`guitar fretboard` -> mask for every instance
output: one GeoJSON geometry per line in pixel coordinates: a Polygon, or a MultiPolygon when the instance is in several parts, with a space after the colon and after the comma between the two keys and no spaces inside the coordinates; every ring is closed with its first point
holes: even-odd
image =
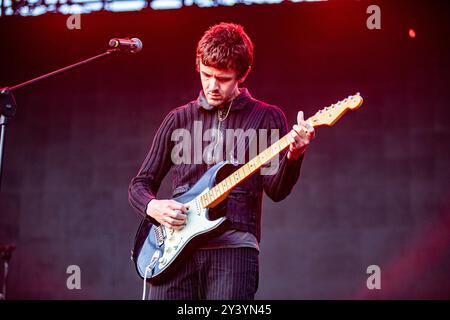
{"type": "Polygon", "coordinates": [[[201,206],[211,208],[215,206],[223,200],[233,188],[257,171],[260,168],[267,162],[277,155],[290,145],[287,134],[255,157],[212,188],[200,197],[201,206]]]}

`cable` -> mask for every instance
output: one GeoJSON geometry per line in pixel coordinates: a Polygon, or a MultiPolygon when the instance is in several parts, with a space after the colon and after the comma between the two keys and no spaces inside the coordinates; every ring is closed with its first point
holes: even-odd
{"type": "Polygon", "coordinates": [[[150,272],[152,272],[153,268],[151,268],[151,263],[146,267],[143,283],[143,287],[142,300],[147,300],[145,299],[146,287],[147,273],[150,272]]]}

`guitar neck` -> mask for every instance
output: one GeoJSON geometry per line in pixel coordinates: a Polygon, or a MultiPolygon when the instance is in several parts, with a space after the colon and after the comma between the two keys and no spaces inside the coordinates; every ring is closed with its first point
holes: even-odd
{"type": "Polygon", "coordinates": [[[286,135],[266,149],[240,168],[205,193],[200,197],[202,206],[210,208],[214,207],[222,201],[231,191],[235,187],[249,177],[267,162],[277,155],[289,146],[290,143],[286,135]]]}
{"type": "MultiPolygon", "coordinates": [[[[288,137],[289,133],[288,133],[269,147],[260,153],[247,163],[223,180],[201,196],[200,200],[203,207],[211,208],[215,206],[225,199],[232,189],[249,177],[262,167],[262,166],[287,148],[290,144],[288,137]]],[[[306,121],[312,123],[313,116],[306,121]]]]}
{"type": "MultiPolygon", "coordinates": [[[[223,180],[208,191],[200,196],[200,203],[205,208],[212,208],[224,200],[231,190],[254,173],[267,162],[284,150],[291,144],[288,138],[288,133],[276,142],[255,157],[246,164],[223,180]]],[[[356,110],[362,105],[363,100],[359,93],[349,97],[332,105],[320,110],[306,121],[315,128],[321,126],[332,126],[349,110],[356,110]]]]}

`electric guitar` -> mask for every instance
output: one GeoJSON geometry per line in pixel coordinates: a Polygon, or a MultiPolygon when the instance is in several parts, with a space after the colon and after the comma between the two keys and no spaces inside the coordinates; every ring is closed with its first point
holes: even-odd
{"type": "MultiPolygon", "coordinates": [[[[232,189],[254,173],[267,162],[291,145],[286,135],[280,139],[237,170],[231,162],[227,161],[220,162],[210,168],[192,188],[185,193],[172,200],[188,205],[187,220],[186,225],[180,230],[175,230],[159,225],[152,224],[147,217],[143,219],[136,235],[132,257],[140,277],[154,284],[162,282],[175,272],[178,264],[195,248],[197,243],[209,237],[222,233],[229,226],[230,221],[223,216],[216,217],[213,213],[215,208],[225,199],[232,189]]],[[[358,93],[321,110],[307,120],[313,127],[326,126],[332,126],[349,110],[355,110],[361,106],[364,100],[358,93]]]]}

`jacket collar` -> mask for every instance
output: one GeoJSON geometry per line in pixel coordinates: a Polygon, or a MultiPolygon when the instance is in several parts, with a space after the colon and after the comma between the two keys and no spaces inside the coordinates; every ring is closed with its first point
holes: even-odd
{"type": "MultiPolygon", "coordinates": [[[[240,110],[244,108],[250,100],[252,98],[247,88],[240,88],[240,93],[233,101],[233,103],[231,107],[231,110],[240,110]]],[[[206,110],[212,110],[216,109],[216,107],[209,105],[204,95],[204,94],[203,90],[201,90],[198,98],[197,99],[197,103],[200,109],[201,108],[202,108],[206,110]]]]}

